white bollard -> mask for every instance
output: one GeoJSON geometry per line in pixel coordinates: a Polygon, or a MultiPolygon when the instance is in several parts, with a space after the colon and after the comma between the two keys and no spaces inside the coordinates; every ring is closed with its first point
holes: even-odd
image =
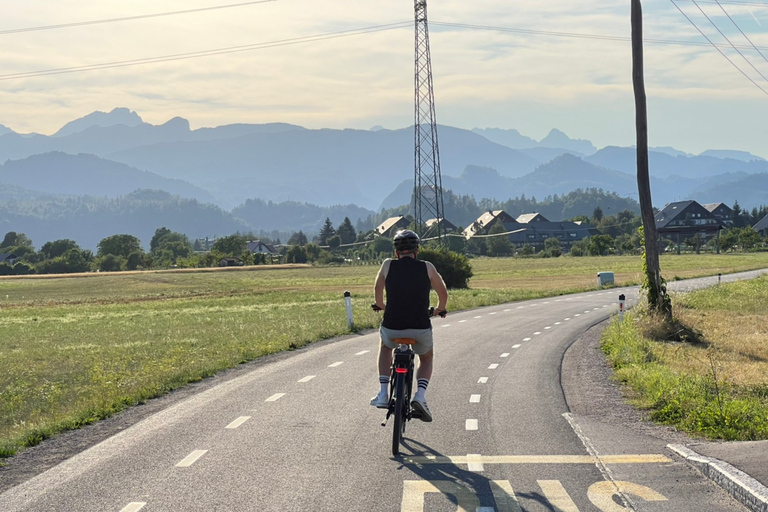
{"type": "Polygon", "coordinates": [[[623,320],[623,316],[625,308],[625,295],[620,293],[619,298],[619,321],[622,322],[623,320]]]}
{"type": "Polygon", "coordinates": [[[349,329],[352,329],[354,324],[353,319],[353,314],[351,300],[351,293],[345,290],[344,295],[346,307],[347,320],[349,329]]]}

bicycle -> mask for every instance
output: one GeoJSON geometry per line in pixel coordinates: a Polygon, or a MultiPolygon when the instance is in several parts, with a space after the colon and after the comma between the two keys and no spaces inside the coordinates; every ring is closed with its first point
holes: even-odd
{"type": "MultiPolygon", "coordinates": [[[[387,413],[385,419],[381,424],[384,428],[390,416],[394,416],[392,447],[392,455],[397,457],[403,439],[407,422],[414,418],[420,418],[419,413],[413,410],[411,406],[412,383],[413,379],[415,354],[410,346],[417,341],[411,338],[394,338],[394,342],[398,343],[398,347],[393,351],[393,360],[390,379],[390,392],[387,413]]],[[[447,311],[441,311],[437,314],[442,318],[446,317],[447,311]]],[[[371,308],[375,311],[382,311],[374,303],[371,308]]],[[[430,317],[434,316],[434,308],[430,308],[429,313],[430,317]]]]}

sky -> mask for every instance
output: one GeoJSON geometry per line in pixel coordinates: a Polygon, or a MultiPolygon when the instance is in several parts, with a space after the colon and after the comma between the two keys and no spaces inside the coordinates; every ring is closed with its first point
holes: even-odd
{"type": "MultiPolygon", "coordinates": [[[[414,0],[130,0],[0,0],[0,123],[17,132],[51,134],[70,121],[90,113],[124,107],[135,111],[147,122],[159,125],[178,115],[189,120],[193,129],[236,123],[288,122],[309,128],[398,129],[413,125],[414,29],[414,0]]],[[[598,147],[635,145],[634,102],[631,71],[630,1],[602,0],[427,0],[437,123],[462,128],[509,128],[540,141],[554,127],[577,139],[588,139],[598,147]]],[[[650,146],[669,146],[695,155],[708,149],[744,150],[768,159],[768,0],[644,0],[645,71],[650,146]]]]}

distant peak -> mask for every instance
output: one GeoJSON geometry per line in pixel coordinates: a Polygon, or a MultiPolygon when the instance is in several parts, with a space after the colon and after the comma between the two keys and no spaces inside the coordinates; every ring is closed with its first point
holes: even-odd
{"type": "Polygon", "coordinates": [[[109,113],[96,111],[81,118],[70,122],[65,125],[57,132],[52,136],[57,137],[66,136],[81,132],[94,126],[107,127],[118,125],[123,125],[131,127],[143,124],[143,120],[137,113],[126,108],[115,108],[109,113]]]}
{"type": "Polygon", "coordinates": [[[190,130],[190,125],[189,121],[181,117],[178,116],[171,119],[162,125],[164,127],[176,129],[180,129],[188,131],[190,130]]]}

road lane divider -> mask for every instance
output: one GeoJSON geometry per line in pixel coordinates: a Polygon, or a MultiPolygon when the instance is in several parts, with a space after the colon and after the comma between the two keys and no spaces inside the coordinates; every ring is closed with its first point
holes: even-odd
{"type": "Polygon", "coordinates": [[[236,429],[242,425],[250,419],[251,419],[251,416],[241,416],[233,421],[224,428],[227,429],[236,429]]]}
{"type": "Polygon", "coordinates": [[[120,512],[137,512],[141,510],[148,503],[144,502],[133,502],[122,508],[120,512]]]}
{"type": "Polygon", "coordinates": [[[182,460],[176,464],[176,467],[183,468],[190,467],[204,455],[209,451],[207,450],[195,450],[182,460]]]}
{"type": "Polygon", "coordinates": [[[328,365],[328,368],[334,368],[339,366],[343,364],[343,361],[338,361],[328,365]]]}
{"type": "Polygon", "coordinates": [[[495,363],[490,365],[489,365],[488,369],[490,370],[494,370],[498,368],[499,366],[499,364],[495,363]]]}
{"type": "Polygon", "coordinates": [[[369,350],[364,350],[355,354],[355,356],[358,356],[363,355],[370,352],[369,350]]]}
{"type": "Polygon", "coordinates": [[[513,349],[518,349],[522,346],[520,344],[516,344],[511,347],[513,349]]]}
{"type": "Polygon", "coordinates": [[[467,456],[468,466],[468,470],[472,472],[484,472],[483,462],[482,464],[482,458],[480,454],[468,454],[467,456]]]}
{"type": "Polygon", "coordinates": [[[467,419],[465,423],[465,430],[470,431],[474,431],[478,430],[478,420],[476,419],[467,419]]]}
{"type": "Polygon", "coordinates": [[[488,377],[480,377],[478,380],[478,384],[484,384],[488,382],[488,377]]]}
{"type": "Polygon", "coordinates": [[[481,398],[481,395],[479,394],[472,394],[470,397],[469,402],[472,403],[479,403],[481,398]]]}
{"type": "Polygon", "coordinates": [[[265,402],[274,402],[285,396],[286,393],[276,393],[265,400],[265,402]]]}
{"type": "Polygon", "coordinates": [[[315,375],[308,375],[297,381],[299,383],[304,383],[308,382],[316,377],[315,375]]]}
{"type": "Polygon", "coordinates": [[[511,353],[503,353],[499,356],[502,358],[508,358],[510,354],[511,353]]]}

